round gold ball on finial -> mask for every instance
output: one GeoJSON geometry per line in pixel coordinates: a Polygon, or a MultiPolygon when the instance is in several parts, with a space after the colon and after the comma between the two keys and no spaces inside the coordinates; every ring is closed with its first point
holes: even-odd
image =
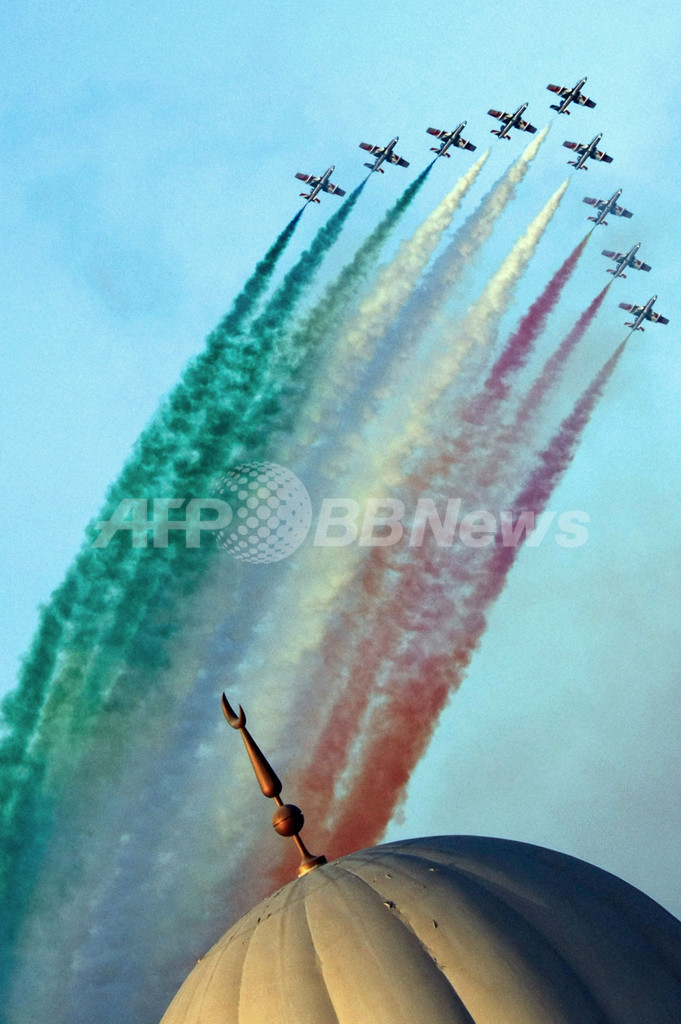
{"type": "Polygon", "coordinates": [[[297,806],[290,804],[283,804],[276,809],[273,815],[272,823],[274,828],[278,834],[287,837],[291,837],[297,835],[303,827],[304,821],[304,816],[301,810],[297,806]]]}

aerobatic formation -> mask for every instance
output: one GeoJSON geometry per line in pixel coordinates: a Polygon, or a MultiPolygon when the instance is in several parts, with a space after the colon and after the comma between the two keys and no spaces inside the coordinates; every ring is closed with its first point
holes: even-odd
{"type": "MultiPolygon", "coordinates": [[[[555,159],[544,129],[529,123],[523,103],[512,114],[492,110],[497,139],[525,139],[525,149],[499,168],[486,192],[476,195],[484,174],[513,147],[482,146],[465,121],[426,129],[430,163],[409,182],[373,227],[351,246],[352,213],[387,166],[409,167],[396,136],[386,146],[360,143],[373,159],[352,191],[333,165],[320,175],[298,172],[305,202],[271,244],[226,313],[143,431],[59,588],[45,605],[14,691],[5,701],[0,753],[0,1001],[7,1024],[157,1023],[190,965],[256,898],[291,877],[286,852],[261,842],[252,786],[222,729],[218,695],[225,689],[247,704],[288,790],[304,808],[312,847],[330,859],[377,842],[393,819],[445,706],[460,685],[524,543],[579,544],[583,523],[550,511],[550,504],[633,332],[667,320],[652,310],[655,300],[622,305],[631,315],[623,341],[619,322],[601,325],[601,346],[587,347],[596,369],[575,358],[617,278],[651,269],[637,257],[640,243],[603,252],[614,264],[596,295],[579,302],[576,271],[596,227],[633,214],[619,204],[621,187],[608,198],[584,197],[594,216],[549,268],[547,258],[527,274],[562,204],[570,179],[554,182],[541,199],[525,183],[540,153],[555,159]],[[341,198],[332,214],[282,272],[305,212],[324,194],[341,198]],[[397,245],[399,231],[442,171],[462,164],[456,179],[397,245]],[[233,519],[219,536],[205,520],[190,524],[190,507],[219,498],[233,500],[233,519]],[[508,209],[521,216],[524,200],[533,205],[520,230],[508,209]],[[537,269],[544,280],[527,300],[537,269]]],[[[551,84],[556,116],[593,108],[581,81],[571,88],[551,84]]]]}
{"type": "MultiPolygon", "coordinates": [[[[488,109],[488,114],[501,122],[502,128],[490,130],[500,139],[510,140],[511,129],[535,134],[538,128],[522,118],[528,106],[526,101],[512,113],[493,109],[488,109]]],[[[476,146],[461,135],[468,121],[463,121],[451,131],[429,127],[426,131],[440,140],[440,147],[430,147],[437,157],[451,157],[451,147],[475,152],[476,146]]],[[[567,162],[577,170],[588,170],[587,160],[611,163],[614,158],[598,148],[603,132],[597,134],[587,143],[564,141],[563,146],[576,152],[578,158],[567,162]]],[[[586,75],[572,87],[549,84],[546,88],[561,97],[559,103],[549,105],[560,114],[570,115],[569,105],[573,103],[595,109],[596,103],[581,91],[587,80],[586,75]]],[[[381,165],[384,161],[407,168],[410,164],[393,151],[400,137],[395,137],[384,147],[361,142],[359,146],[377,158],[373,164],[365,164],[371,171],[385,172],[381,165]]],[[[619,187],[608,200],[585,197],[584,202],[597,208],[598,215],[590,218],[597,225],[607,225],[606,216],[610,215],[631,218],[632,212],[616,204],[623,191],[619,187]]],[[[616,268],[607,270],[615,277],[626,277],[624,271],[628,267],[648,272],[652,267],[635,258],[641,243],[637,243],[627,254],[603,249],[603,255],[616,261],[616,268]]],[[[308,201],[320,202],[317,194],[323,190],[343,197],[346,193],[328,180],[335,167],[331,167],[320,177],[298,173],[296,177],[310,184],[312,192],[300,194],[308,201]]],[[[644,330],[640,323],[645,319],[657,323],[668,324],[668,319],[651,310],[658,296],[655,296],[642,306],[620,303],[621,308],[633,313],[636,321],[625,324],[636,330],[644,330]]]]}

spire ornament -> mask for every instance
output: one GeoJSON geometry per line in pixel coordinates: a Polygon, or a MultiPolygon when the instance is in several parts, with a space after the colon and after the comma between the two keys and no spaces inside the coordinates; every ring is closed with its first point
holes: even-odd
{"type": "Polygon", "coordinates": [[[281,798],[282,783],[246,727],[246,716],[240,704],[237,716],[223,692],[222,697],[222,705],[224,716],[231,727],[240,732],[259,785],[263,795],[274,800],[277,806],[271,823],[279,835],[292,838],[301,856],[301,861],[297,870],[298,876],[304,875],[318,866],[327,862],[324,856],[314,856],[308,851],[299,834],[304,824],[304,815],[298,806],[284,803],[281,798]]]}

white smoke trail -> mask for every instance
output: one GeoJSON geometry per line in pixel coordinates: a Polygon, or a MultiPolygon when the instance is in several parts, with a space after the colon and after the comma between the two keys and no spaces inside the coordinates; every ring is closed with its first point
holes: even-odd
{"type": "MultiPolygon", "coordinates": [[[[323,425],[327,445],[329,441],[328,427],[337,403],[338,389],[357,377],[373,355],[377,343],[409,298],[419,278],[465,197],[477,178],[489,155],[488,149],[462,177],[408,240],[402,242],[396,255],[379,274],[369,293],[352,316],[341,326],[333,346],[328,349],[324,363],[293,439],[287,445],[291,452],[304,448],[317,438],[323,425]]],[[[288,453],[284,451],[281,456],[286,462],[288,453]]]]}
{"type": "MultiPolygon", "coordinates": [[[[450,335],[443,335],[437,360],[427,368],[412,366],[406,371],[395,398],[378,404],[376,415],[363,432],[354,432],[345,438],[338,462],[342,472],[338,473],[335,494],[357,502],[358,508],[369,493],[384,496],[405,478],[405,458],[437,428],[439,406],[472,345],[490,345],[494,340],[501,320],[513,296],[516,285],[565,193],[567,183],[563,183],[520,237],[464,320],[450,335]]],[[[290,692],[296,681],[304,695],[309,692],[316,674],[320,680],[314,699],[315,725],[307,718],[310,735],[324,724],[325,717],[334,703],[341,680],[335,679],[333,686],[324,680],[323,643],[339,613],[338,597],[356,586],[365,549],[353,543],[328,558],[328,550],[310,546],[300,549],[259,628],[260,643],[251,647],[238,670],[243,686],[253,676],[259,679],[259,698],[276,705],[282,685],[290,692]]],[[[363,623],[348,623],[348,638],[363,623]]]]}

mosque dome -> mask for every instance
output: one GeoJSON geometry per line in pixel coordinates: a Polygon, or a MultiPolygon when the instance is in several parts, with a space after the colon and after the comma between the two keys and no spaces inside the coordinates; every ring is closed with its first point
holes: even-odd
{"type": "Polygon", "coordinates": [[[167,1010],[161,1024],[678,1024],[681,1019],[681,923],[641,892],[611,874],[572,857],[524,843],[492,838],[447,836],[397,842],[361,851],[315,868],[266,899],[231,928],[195,967],[167,1010]]]}

